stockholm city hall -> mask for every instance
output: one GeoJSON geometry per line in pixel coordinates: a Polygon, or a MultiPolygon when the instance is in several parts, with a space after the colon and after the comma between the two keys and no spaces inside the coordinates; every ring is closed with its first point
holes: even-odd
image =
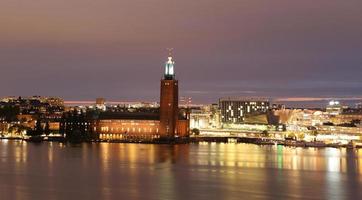
{"type": "Polygon", "coordinates": [[[169,137],[174,136],[177,131],[176,127],[178,119],[178,82],[175,78],[174,67],[175,62],[172,60],[172,56],[170,54],[165,66],[165,72],[164,77],[161,81],[160,104],[160,133],[169,137]]]}
{"type": "Polygon", "coordinates": [[[178,105],[178,81],[175,76],[175,63],[171,54],[169,54],[168,59],[165,64],[165,68],[164,75],[161,81],[160,92],[160,105],[159,112],[155,113],[149,113],[145,112],[141,113],[101,113],[95,122],[93,128],[95,132],[99,137],[99,139],[114,140],[141,139],[149,139],[187,137],[189,134],[189,114],[186,112],[180,112],[178,105]]]}

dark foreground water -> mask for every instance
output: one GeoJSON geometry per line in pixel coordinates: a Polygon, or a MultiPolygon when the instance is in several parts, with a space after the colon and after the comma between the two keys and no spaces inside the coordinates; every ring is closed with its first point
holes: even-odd
{"type": "Polygon", "coordinates": [[[362,150],[298,148],[289,148],[278,146],[262,146],[243,144],[213,144],[163,145],[127,144],[83,144],[75,146],[52,143],[35,144],[18,141],[0,141],[0,199],[19,199],[23,200],[32,199],[38,200],[67,199],[167,199],[205,199],[209,200],[216,199],[226,200],[231,199],[362,199],[362,150]]]}

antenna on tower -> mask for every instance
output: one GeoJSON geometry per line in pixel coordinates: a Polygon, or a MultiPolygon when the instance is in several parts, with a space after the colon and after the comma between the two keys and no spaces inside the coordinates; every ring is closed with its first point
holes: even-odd
{"type": "Polygon", "coordinates": [[[168,56],[171,57],[172,57],[172,55],[174,48],[166,48],[168,51],[168,56]]]}

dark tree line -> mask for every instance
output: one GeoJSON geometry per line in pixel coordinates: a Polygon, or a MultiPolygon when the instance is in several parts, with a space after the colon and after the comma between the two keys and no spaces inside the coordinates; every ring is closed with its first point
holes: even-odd
{"type": "Polygon", "coordinates": [[[20,108],[17,106],[11,106],[8,105],[0,107],[0,118],[7,122],[13,122],[18,120],[16,116],[20,114],[20,108]]]}
{"type": "Polygon", "coordinates": [[[68,141],[72,142],[76,142],[89,141],[95,138],[95,134],[94,134],[92,126],[93,122],[93,113],[89,112],[84,113],[84,112],[73,111],[71,112],[64,113],[60,124],[60,132],[68,141]]]}
{"type": "Polygon", "coordinates": [[[44,127],[42,121],[43,121],[45,120],[39,119],[36,121],[35,128],[32,130],[28,130],[27,134],[30,136],[39,136],[45,134],[45,135],[49,135],[51,132],[50,128],[49,121],[46,120],[45,122],[45,126],[44,127]]]}

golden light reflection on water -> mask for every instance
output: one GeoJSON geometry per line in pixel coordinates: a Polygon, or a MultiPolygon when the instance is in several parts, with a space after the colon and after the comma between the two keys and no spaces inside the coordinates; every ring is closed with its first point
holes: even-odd
{"type": "Polygon", "coordinates": [[[357,168],[359,173],[362,174],[362,149],[358,149],[357,151],[357,155],[355,156],[357,156],[357,160],[356,162],[357,168]]]}
{"type": "Polygon", "coordinates": [[[19,141],[16,146],[15,149],[15,157],[16,163],[26,163],[27,161],[27,143],[22,141],[19,141]]]}
{"type": "Polygon", "coordinates": [[[361,173],[362,169],[361,163],[362,161],[362,150],[351,149],[351,150],[331,148],[320,149],[314,148],[292,148],[280,146],[263,146],[240,144],[202,144],[199,149],[196,160],[191,160],[191,162],[198,165],[211,166],[241,167],[246,168],[274,168],[292,170],[328,171],[329,172],[340,172],[345,173],[348,169],[347,157],[350,155],[355,158],[355,165],[359,167],[357,172],[361,173]]]}
{"type": "MultiPolygon", "coordinates": [[[[103,143],[72,145],[53,143],[36,144],[20,142],[0,142],[0,169],[7,172],[15,188],[20,186],[26,189],[14,191],[16,198],[23,198],[32,193],[32,181],[33,173],[43,181],[43,187],[47,188],[49,200],[55,197],[52,191],[56,191],[59,187],[68,190],[90,184],[84,188],[85,194],[96,195],[83,197],[93,197],[99,199],[111,199],[125,195],[125,199],[141,199],[145,194],[150,195],[155,199],[174,199],[175,196],[187,197],[189,190],[195,195],[213,194],[210,199],[233,199],[241,193],[259,197],[280,194],[274,192],[279,190],[286,194],[288,198],[302,198],[305,194],[326,193],[323,198],[342,197],[354,192],[351,188],[355,187],[361,181],[362,165],[362,150],[351,149],[315,148],[291,148],[280,146],[262,146],[243,144],[224,144],[208,143],[204,144],[170,145],[120,144],[103,143]],[[321,190],[313,193],[316,186],[321,190]],[[69,181],[63,186],[63,180],[69,181]],[[311,187],[311,183],[319,183],[311,187]]],[[[0,187],[9,183],[3,179],[0,182],[0,187]]]]}
{"type": "Polygon", "coordinates": [[[53,152],[54,154],[53,149],[53,143],[50,143],[48,146],[48,162],[50,165],[50,167],[53,163],[54,156],[53,152]]]}
{"type": "MultiPolygon", "coordinates": [[[[309,148],[291,148],[280,146],[263,146],[240,144],[221,144],[209,143],[197,145],[191,145],[195,151],[189,151],[191,146],[185,145],[164,146],[150,145],[124,144],[112,144],[102,143],[98,145],[83,145],[81,149],[85,155],[88,151],[95,152],[99,150],[98,154],[101,158],[102,169],[105,173],[109,173],[110,164],[114,157],[122,161],[127,163],[127,167],[134,176],[137,176],[137,168],[140,163],[151,165],[152,170],[156,169],[151,164],[160,163],[166,163],[171,164],[177,161],[179,157],[194,157],[187,161],[191,164],[205,166],[239,167],[246,168],[273,168],[293,170],[306,170],[317,171],[340,172],[345,173],[349,170],[356,170],[357,173],[362,173],[362,149],[345,149],[327,148],[323,149],[309,148]]],[[[17,164],[26,163],[28,158],[27,142],[16,142],[13,150],[9,151],[8,146],[8,141],[1,141],[1,162],[7,162],[9,158],[9,153],[13,152],[15,161],[17,164]]],[[[63,144],[49,143],[47,150],[47,159],[50,167],[54,161],[54,153],[55,149],[66,148],[63,144]]],[[[85,166],[89,161],[89,156],[82,156],[82,160],[85,166]]],[[[125,167],[125,165],[120,165],[120,167],[125,167]]]]}

